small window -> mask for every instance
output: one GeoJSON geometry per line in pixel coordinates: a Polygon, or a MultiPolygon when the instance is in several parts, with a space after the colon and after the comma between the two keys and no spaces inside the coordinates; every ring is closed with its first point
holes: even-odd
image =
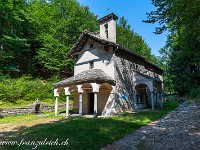
{"type": "Polygon", "coordinates": [[[90,48],[93,48],[95,46],[92,44],[90,44],[90,48]]]}
{"type": "Polygon", "coordinates": [[[94,61],[91,61],[90,64],[90,69],[93,69],[94,67],[94,61]]]}
{"type": "Polygon", "coordinates": [[[104,46],[104,50],[107,51],[109,50],[109,47],[108,46],[104,46]]]}
{"type": "Polygon", "coordinates": [[[108,24],[106,24],[104,25],[105,29],[106,38],[108,38],[108,24]]]}

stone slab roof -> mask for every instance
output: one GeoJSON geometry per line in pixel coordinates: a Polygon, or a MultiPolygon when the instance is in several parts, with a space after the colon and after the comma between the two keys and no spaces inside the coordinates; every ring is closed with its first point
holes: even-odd
{"type": "Polygon", "coordinates": [[[80,73],[76,75],[61,81],[53,84],[54,88],[60,87],[64,87],[67,86],[80,84],[87,83],[93,83],[95,82],[100,84],[103,83],[107,82],[108,83],[112,85],[115,85],[115,80],[113,79],[109,76],[103,71],[100,69],[89,69],[91,70],[87,70],[80,73]]]}

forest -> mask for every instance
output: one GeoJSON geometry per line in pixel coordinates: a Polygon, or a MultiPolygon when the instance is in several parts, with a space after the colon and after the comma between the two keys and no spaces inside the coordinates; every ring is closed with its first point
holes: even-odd
{"type": "MultiPolygon", "coordinates": [[[[99,30],[97,19],[99,17],[90,11],[88,6],[82,6],[75,0],[0,0],[0,90],[0,105],[4,102],[13,103],[22,103],[25,101],[34,101],[38,97],[45,101],[49,101],[53,96],[51,83],[69,77],[73,75],[73,68],[74,60],[66,56],[73,45],[84,30],[88,30],[92,32],[99,30]],[[35,89],[40,89],[41,93],[38,93],[35,89]]],[[[120,17],[117,23],[117,43],[145,57],[150,61],[158,65],[165,70],[164,76],[165,88],[172,93],[177,93],[181,95],[190,95],[194,97],[198,97],[200,92],[200,20],[200,0],[195,0],[191,1],[187,0],[151,0],[152,3],[158,10],[147,13],[147,19],[143,22],[150,23],[158,22],[161,26],[155,29],[155,33],[160,34],[167,30],[169,33],[167,43],[160,51],[161,57],[156,57],[151,53],[151,49],[141,36],[136,33],[131,27],[125,17],[120,17]]]]}
{"type": "Polygon", "coordinates": [[[166,45],[162,48],[160,50],[161,57],[159,59],[160,63],[159,64],[164,70],[164,76],[165,86],[171,91],[179,94],[180,95],[189,95],[194,98],[195,97],[199,99],[200,97],[200,0],[192,0],[194,1],[186,0],[151,0],[152,4],[158,9],[147,14],[147,19],[143,22],[149,23],[153,23],[157,22],[160,26],[156,28],[155,33],[157,34],[161,34],[165,31],[168,31],[168,35],[166,45]]]}

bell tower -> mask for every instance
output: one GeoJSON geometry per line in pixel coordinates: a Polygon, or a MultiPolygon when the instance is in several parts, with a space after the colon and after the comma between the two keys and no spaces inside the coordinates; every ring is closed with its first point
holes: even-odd
{"type": "Polygon", "coordinates": [[[99,19],[98,20],[100,27],[100,37],[102,38],[110,41],[116,43],[116,20],[119,18],[113,13],[110,14],[105,16],[99,19]]]}

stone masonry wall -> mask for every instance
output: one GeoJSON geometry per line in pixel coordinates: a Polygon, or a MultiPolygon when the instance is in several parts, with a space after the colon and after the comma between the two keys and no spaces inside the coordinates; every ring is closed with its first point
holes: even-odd
{"type": "MultiPolygon", "coordinates": [[[[34,113],[33,107],[31,106],[27,106],[29,107],[19,108],[0,108],[0,117],[9,116],[20,115],[34,113]]],[[[54,106],[44,106],[43,104],[42,111],[46,112],[50,112],[54,111],[54,106]]],[[[57,108],[61,109],[66,107],[65,104],[63,105],[59,105],[59,107],[57,108]]]]}
{"type": "Polygon", "coordinates": [[[115,62],[115,71],[116,89],[116,110],[119,112],[130,110],[134,109],[133,108],[134,91],[135,83],[133,80],[133,72],[131,68],[131,67],[133,63],[123,58],[118,56],[114,56],[115,62]]]}

